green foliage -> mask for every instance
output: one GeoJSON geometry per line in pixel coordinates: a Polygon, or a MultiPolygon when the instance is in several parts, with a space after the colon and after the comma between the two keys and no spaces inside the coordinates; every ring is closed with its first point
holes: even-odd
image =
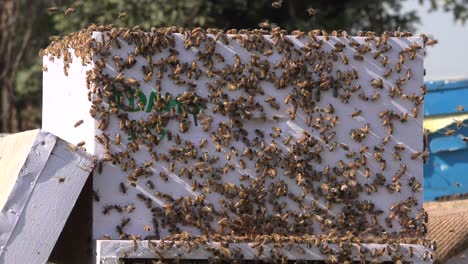
{"type": "Polygon", "coordinates": [[[42,58],[37,57],[32,67],[20,69],[17,74],[16,81],[16,91],[19,96],[23,96],[36,94],[40,95],[42,83],[41,81],[42,77],[42,58]]]}
{"type": "Polygon", "coordinates": [[[268,21],[273,24],[290,30],[299,29],[307,30],[317,28],[324,28],[328,30],[343,29],[351,33],[361,30],[371,30],[379,32],[386,30],[412,30],[415,23],[419,21],[415,11],[401,13],[402,0],[388,0],[380,1],[368,0],[318,1],[284,0],[280,8],[273,8],[270,0],[236,0],[224,1],[202,0],[116,0],[83,1],[62,1],[61,5],[62,11],[70,6],[74,8],[75,12],[66,17],[62,12],[53,14],[54,28],[60,32],[68,32],[80,29],[92,23],[101,24],[113,24],[119,26],[130,26],[139,25],[144,28],[149,28],[153,26],[166,26],[193,27],[198,26],[224,28],[256,28],[259,22],[268,21]],[[311,18],[306,10],[312,7],[319,12],[311,18]],[[126,18],[120,19],[118,14],[127,13],[126,18]]]}

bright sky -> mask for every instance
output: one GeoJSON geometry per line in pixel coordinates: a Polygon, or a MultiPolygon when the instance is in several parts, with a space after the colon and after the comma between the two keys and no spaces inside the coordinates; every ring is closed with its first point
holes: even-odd
{"type": "Polygon", "coordinates": [[[431,47],[427,49],[428,54],[425,60],[426,73],[425,80],[437,80],[449,78],[468,78],[468,20],[464,25],[460,22],[454,22],[453,14],[445,12],[441,10],[434,12],[428,13],[429,6],[426,1],[425,5],[421,6],[417,0],[404,1],[404,10],[417,10],[421,19],[421,24],[417,25],[417,34],[424,33],[429,36],[433,36],[440,41],[436,46],[431,47]]]}

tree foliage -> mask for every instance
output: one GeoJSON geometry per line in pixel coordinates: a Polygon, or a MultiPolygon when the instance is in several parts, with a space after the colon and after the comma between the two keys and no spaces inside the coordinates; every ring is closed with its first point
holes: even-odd
{"type": "MultiPolygon", "coordinates": [[[[274,8],[271,0],[231,0],[227,1],[207,0],[83,0],[76,1],[68,0],[1,0],[0,5],[0,86],[2,94],[2,110],[0,122],[0,131],[9,132],[33,128],[40,126],[41,88],[41,58],[37,58],[38,51],[49,43],[49,37],[53,35],[63,35],[87,26],[93,23],[132,27],[138,25],[144,28],[163,26],[194,27],[213,27],[225,29],[236,28],[256,28],[260,22],[268,22],[273,26],[278,26],[290,30],[298,29],[307,30],[321,28],[328,30],[342,29],[352,34],[360,30],[369,30],[379,32],[387,30],[413,31],[419,20],[416,10],[402,12],[403,0],[273,0],[282,4],[279,8],[274,8]],[[307,8],[313,8],[317,13],[313,16],[309,16],[307,8]],[[53,7],[53,13],[47,12],[47,7],[53,7]]],[[[446,0],[442,2],[434,0],[420,0],[421,3],[429,2],[432,10],[440,8],[453,13],[456,20],[465,21],[468,17],[468,0],[446,0]]]]}
{"type": "Polygon", "coordinates": [[[166,26],[173,25],[181,27],[214,27],[227,29],[232,28],[256,28],[259,22],[267,21],[288,30],[299,29],[323,28],[328,30],[341,29],[353,32],[360,30],[370,30],[374,31],[395,30],[409,31],[414,30],[414,24],[419,21],[415,10],[402,13],[402,0],[386,0],[382,1],[366,0],[331,0],[313,1],[283,0],[280,8],[274,8],[271,0],[258,0],[254,1],[244,0],[219,1],[207,0],[125,0],[103,0],[99,1],[63,1],[61,9],[66,9],[69,3],[76,11],[66,18],[61,12],[54,15],[55,29],[61,32],[67,32],[79,29],[91,23],[102,24],[112,24],[122,26],[140,25],[145,28],[153,26],[166,26]],[[308,7],[319,11],[316,15],[310,17],[307,11],[308,7]],[[127,13],[126,19],[118,19],[121,13],[127,13]]]}
{"type": "Polygon", "coordinates": [[[442,1],[432,0],[419,0],[419,3],[422,4],[429,1],[430,7],[429,11],[435,11],[441,8],[445,11],[453,13],[454,17],[455,20],[464,23],[468,20],[468,0],[446,0],[442,1]]]}

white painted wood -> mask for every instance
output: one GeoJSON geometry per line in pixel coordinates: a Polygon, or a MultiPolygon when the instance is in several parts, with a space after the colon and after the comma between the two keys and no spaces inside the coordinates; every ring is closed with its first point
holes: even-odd
{"type": "MultiPolygon", "coordinates": [[[[135,259],[160,259],[155,251],[161,252],[164,259],[174,259],[178,258],[182,259],[199,260],[207,259],[214,254],[208,250],[214,248],[219,248],[219,243],[208,243],[197,248],[192,247],[190,253],[188,253],[188,244],[177,242],[171,247],[166,242],[165,251],[161,250],[162,241],[136,241],[137,247],[134,251],[134,242],[126,240],[96,240],[96,250],[97,256],[96,263],[115,263],[120,259],[130,258],[135,259]]],[[[258,256],[258,250],[251,247],[252,243],[230,243],[228,247],[232,254],[231,259],[233,259],[242,254],[244,260],[252,260],[256,259],[263,260],[267,260],[275,254],[275,252],[287,257],[290,260],[324,260],[327,256],[320,253],[320,250],[316,247],[309,247],[305,244],[296,244],[289,249],[285,246],[280,249],[275,248],[273,244],[267,244],[263,245],[264,250],[261,256],[258,256]]],[[[403,257],[401,261],[406,261],[414,263],[433,263],[430,259],[424,260],[423,256],[428,249],[420,245],[400,244],[400,251],[403,257]],[[408,257],[409,247],[413,247],[413,258],[408,257]]],[[[382,244],[362,244],[361,247],[370,252],[374,249],[380,250],[388,245],[382,244]]],[[[388,261],[392,261],[392,258],[386,252],[380,257],[375,257],[379,262],[388,261]]],[[[358,245],[353,244],[353,259],[358,261],[358,245]]],[[[336,245],[329,245],[330,248],[335,251],[340,248],[336,245]]],[[[367,252],[368,260],[372,259],[367,252]]]]}
{"type": "Polygon", "coordinates": [[[7,245],[28,201],[38,179],[56,143],[57,138],[51,134],[47,133],[39,133],[35,139],[29,151],[25,154],[26,159],[19,172],[15,177],[16,179],[11,191],[6,195],[8,198],[2,208],[0,215],[0,257],[2,256],[7,245]]]}
{"type": "MultiPolygon", "coordinates": [[[[405,124],[395,122],[395,131],[382,158],[387,160],[387,168],[383,173],[389,183],[400,167],[400,163],[394,161],[392,154],[394,145],[398,143],[404,144],[407,150],[402,154],[402,158],[407,165],[408,170],[402,181],[401,192],[396,195],[388,193],[383,186],[378,192],[368,195],[363,192],[360,196],[359,200],[372,200],[376,206],[384,212],[378,221],[386,228],[383,219],[390,214],[389,209],[392,204],[414,195],[419,204],[412,211],[412,217],[422,206],[422,192],[414,193],[406,183],[409,178],[414,176],[418,182],[422,182],[422,159],[410,160],[410,152],[422,151],[422,110],[417,118],[411,117],[413,102],[388,97],[388,89],[393,86],[399,76],[394,74],[386,80],[382,76],[386,70],[369,52],[362,63],[352,59],[354,51],[348,48],[344,51],[350,59],[348,65],[339,65],[333,70],[355,68],[359,74],[359,79],[356,84],[360,84],[364,93],[370,96],[376,92],[380,92],[382,97],[377,103],[364,103],[354,95],[347,104],[342,104],[339,99],[323,93],[322,98],[316,105],[322,109],[331,103],[340,117],[339,127],[336,128],[336,141],[346,143],[354,151],[359,151],[360,145],[350,139],[349,132],[351,128],[361,128],[368,122],[371,126],[371,133],[366,139],[366,144],[370,149],[381,142],[386,133],[377,114],[387,108],[400,114],[409,113],[409,122],[405,124]],[[369,86],[370,81],[377,78],[383,78],[385,87],[382,91],[369,86]],[[352,119],[351,113],[357,109],[363,110],[361,116],[352,119]]],[[[88,114],[90,103],[87,98],[87,90],[85,84],[85,73],[92,65],[83,66],[79,58],[73,57],[68,78],[63,75],[63,62],[57,58],[52,62],[45,56],[44,63],[48,69],[44,74],[44,97],[43,126],[45,130],[52,132],[72,143],[85,140],[87,151],[101,157],[104,149],[96,143],[93,136],[101,134],[94,121],[88,114]],[[81,119],[85,120],[82,126],[74,128],[72,124],[81,119]]],[[[94,178],[94,189],[99,191],[102,200],[95,204],[93,210],[93,239],[100,239],[105,234],[114,239],[119,238],[114,228],[121,222],[122,214],[114,213],[102,215],[103,206],[107,204],[133,204],[137,207],[133,213],[125,216],[133,218],[125,231],[133,234],[150,235],[150,232],[143,231],[143,226],[151,224],[151,213],[144,204],[135,197],[140,192],[152,198],[155,205],[165,203],[154,195],[155,191],[164,191],[175,197],[200,195],[201,191],[191,192],[191,181],[168,172],[168,162],[156,162],[151,168],[157,176],[162,170],[171,177],[167,183],[163,182],[156,176],[151,178],[155,184],[155,190],[150,190],[143,181],[139,182],[136,188],[129,188],[128,193],[123,196],[119,191],[119,182],[127,182],[127,172],[122,172],[119,166],[105,166],[103,173],[94,178]]],[[[281,127],[284,136],[300,137],[303,129],[318,137],[318,131],[305,126],[305,115],[299,110],[296,120],[292,120],[285,113],[287,108],[283,101],[288,89],[277,90],[269,83],[261,83],[266,95],[255,97],[260,103],[268,96],[274,96],[283,110],[278,112],[266,106],[266,120],[256,117],[249,121],[244,119],[244,128],[253,137],[255,128],[264,128],[267,142],[271,139],[268,134],[272,126],[281,127]],[[273,116],[279,113],[280,121],[273,120],[273,116]]],[[[423,83],[423,49],[419,49],[415,60],[406,60],[402,72],[403,76],[408,68],[412,69],[413,77],[405,83],[405,94],[420,94],[420,87],[423,83]]],[[[234,60],[233,55],[237,54],[243,63],[249,61],[251,53],[241,47],[238,42],[231,39],[229,45],[217,42],[216,51],[223,55],[227,63],[232,64],[234,60]]],[[[423,45],[421,37],[390,38],[389,43],[393,48],[386,54],[392,66],[398,60],[400,51],[412,44],[423,45]]],[[[114,78],[117,74],[111,59],[115,54],[124,58],[135,49],[122,41],[122,48],[118,50],[111,47],[104,72],[114,78]]],[[[175,49],[181,53],[178,57],[181,63],[189,63],[196,58],[197,48],[185,50],[182,35],[175,34],[175,49]]],[[[332,153],[322,153],[323,163],[313,165],[320,170],[329,165],[335,165],[340,159],[350,163],[352,159],[345,157],[346,152],[341,149],[332,153]]],[[[238,176],[243,173],[253,175],[253,164],[246,160],[247,169],[243,170],[239,167],[223,178],[222,182],[232,182],[239,185],[238,176]]],[[[188,132],[181,135],[182,141],[189,140],[197,144],[201,138],[207,137],[200,127],[192,126],[188,132]]],[[[138,56],[134,67],[125,71],[125,76],[142,80],[141,66],[146,62],[138,56]]],[[[215,154],[220,157],[218,164],[226,164],[225,154],[230,150],[230,146],[217,153],[210,141],[206,149],[211,154],[215,154]]],[[[196,81],[198,94],[203,97],[207,96],[206,82],[215,80],[202,77],[196,81]]],[[[133,155],[140,165],[152,158],[144,147],[133,155]]],[[[149,98],[156,81],[154,77],[150,82],[141,82],[140,90],[149,98]]],[[[116,133],[120,132],[118,122],[115,117],[111,117],[110,128],[105,132],[113,139],[116,133]]],[[[162,92],[177,93],[171,80],[165,77],[162,81],[162,92]]],[[[300,195],[302,190],[296,186],[294,179],[283,177],[285,182],[289,185],[289,192],[300,195]]],[[[213,204],[219,210],[219,195],[213,192],[206,195],[206,201],[213,204]]],[[[368,167],[374,172],[380,172],[380,164],[373,159],[369,152],[368,167]]],[[[165,153],[173,143],[163,140],[158,146],[157,153],[165,153]]],[[[298,49],[304,46],[308,37],[299,40],[292,36],[287,36],[298,49]]],[[[324,40],[323,49],[329,51],[338,40],[331,36],[329,41],[324,40]]],[[[361,170],[355,177],[362,184],[371,183],[373,179],[367,179],[361,170]]],[[[262,58],[273,64],[282,58],[275,52],[272,56],[262,58]]],[[[143,111],[128,114],[133,119],[145,118],[148,114],[143,111]]],[[[360,43],[365,43],[365,37],[354,37],[350,39],[340,38],[339,41],[348,42],[354,40],[360,43]]],[[[152,60],[157,61],[168,55],[168,50],[155,54],[152,60]]],[[[174,132],[178,131],[178,124],[174,121],[166,128],[174,132]]],[[[214,123],[230,121],[218,115],[214,115],[214,123]]],[[[297,205],[289,200],[287,210],[298,210],[297,205]]],[[[388,232],[399,231],[400,227],[398,223],[394,223],[393,228],[388,228],[388,232]]],[[[329,213],[336,215],[342,208],[336,205],[329,213]]],[[[195,229],[181,226],[182,230],[197,234],[195,229]]],[[[211,115],[214,106],[209,104],[205,111],[211,115]]],[[[243,149],[242,143],[233,142],[232,146],[243,149]]],[[[124,135],[120,149],[124,149],[127,142],[124,135]]],[[[214,67],[218,69],[225,65],[216,61],[214,67]]],[[[305,201],[310,202],[314,199],[308,194],[305,201]]],[[[167,230],[161,230],[161,236],[168,234],[167,230]]],[[[247,96],[244,92],[237,91],[237,95],[247,96]]],[[[95,33],[94,37],[99,39],[102,33],[95,33]]],[[[237,158],[233,158],[232,163],[237,164],[237,158]]],[[[281,175],[283,171],[279,168],[277,173],[281,175]]],[[[313,230],[320,230],[318,224],[313,230]]],[[[318,204],[324,204],[322,198],[318,204]]],[[[177,165],[176,172],[181,168],[177,165]]],[[[275,73],[280,74],[279,68],[275,73]]],[[[280,143],[283,138],[276,140],[280,143]]]]}
{"type": "MultiPolygon", "coordinates": [[[[46,262],[85,183],[92,170],[94,165],[92,156],[80,150],[70,151],[67,143],[59,139],[55,142],[56,137],[50,134],[41,132],[38,136],[40,140],[44,135],[55,138],[52,145],[47,142],[42,146],[48,147],[52,150],[49,155],[41,155],[41,151],[33,148],[19,178],[38,174],[37,178],[32,185],[32,191],[23,210],[19,214],[19,218],[0,257],[0,263],[42,263],[46,262]],[[44,163],[43,169],[37,166],[30,166],[36,163],[44,163]]],[[[12,195],[7,203],[16,201],[12,195]]]]}

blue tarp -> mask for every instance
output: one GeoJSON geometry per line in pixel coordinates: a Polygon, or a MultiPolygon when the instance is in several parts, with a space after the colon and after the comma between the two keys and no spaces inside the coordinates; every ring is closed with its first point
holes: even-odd
{"type": "MultiPolygon", "coordinates": [[[[468,136],[468,126],[462,126],[459,130],[454,122],[448,126],[435,131],[429,135],[429,149],[430,153],[428,161],[424,166],[424,200],[427,201],[433,200],[438,197],[457,194],[468,193],[468,142],[463,142],[462,137],[468,136]],[[457,133],[451,136],[446,136],[445,132],[450,129],[454,129],[457,133]]],[[[425,97],[425,117],[432,117],[440,115],[447,115],[460,113],[456,109],[459,105],[463,106],[467,112],[468,108],[468,79],[467,80],[427,82],[428,92],[425,97]]],[[[468,120],[464,122],[468,125],[468,120]]]]}

